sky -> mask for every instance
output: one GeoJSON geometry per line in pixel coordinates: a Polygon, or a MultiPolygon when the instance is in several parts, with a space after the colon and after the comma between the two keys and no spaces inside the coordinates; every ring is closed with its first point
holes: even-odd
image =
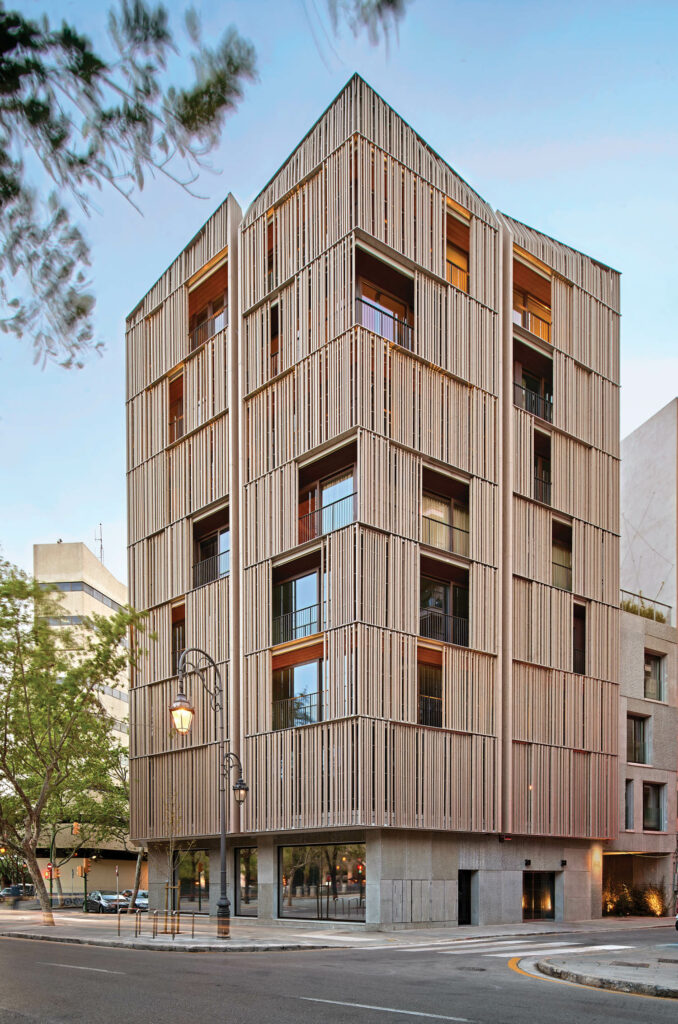
{"type": "MultiPolygon", "coordinates": [[[[34,367],[30,345],[0,334],[0,554],[30,572],[33,543],[82,540],[92,548],[101,522],[105,565],[122,580],[126,579],[124,319],[230,190],[244,210],[355,71],[359,73],[490,205],[622,271],[621,433],[623,437],[678,394],[678,348],[675,325],[678,218],[677,38],[678,6],[674,0],[655,2],[531,0],[412,0],[389,46],[374,46],[345,29],[333,32],[325,0],[208,0],[196,4],[206,40],[217,39],[231,23],[256,46],[259,79],[246,87],[244,100],[226,123],[221,142],[195,186],[199,199],[166,180],[149,180],[138,201],[141,214],[112,190],[96,196],[97,210],[83,225],[92,249],[91,283],[97,298],[96,331],[106,350],[79,371],[34,367]]],[[[97,0],[21,0],[23,14],[69,20],[104,49],[108,3],[97,0]]],[[[169,1],[167,5],[180,49],[168,68],[168,80],[181,82],[187,74],[186,38],[182,30],[185,5],[169,1]]]]}

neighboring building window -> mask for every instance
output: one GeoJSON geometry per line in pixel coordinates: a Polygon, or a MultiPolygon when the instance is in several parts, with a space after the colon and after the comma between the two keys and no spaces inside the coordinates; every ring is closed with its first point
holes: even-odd
{"type": "Polygon", "coordinates": [[[625,826],[626,830],[634,830],[634,784],[633,780],[627,779],[625,786],[625,826]]]}
{"type": "Polygon", "coordinates": [[[575,604],[573,608],[573,672],[582,675],[586,674],[586,609],[584,605],[579,604],[575,604]]]}
{"type": "Polygon", "coordinates": [[[556,588],[572,592],[572,527],[555,520],[552,524],[552,583],[556,588]]]}
{"type": "Polygon", "coordinates": [[[418,663],[418,724],[440,728],[443,726],[442,667],[435,665],[418,663]]]}
{"type": "Polygon", "coordinates": [[[279,583],[273,586],[273,645],[303,638],[319,632],[321,623],[319,584],[319,572],[313,571],[279,583]]]}
{"type": "Polygon", "coordinates": [[[645,764],[649,762],[648,749],[649,729],[648,725],[649,719],[645,717],[627,715],[627,761],[630,763],[645,764]]]}
{"type": "Polygon", "coordinates": [[[56,588],[63,592],[83,592],[87,594],[115,611],[121,610],[123,606],[118,603],[92,586],[83,581],[61,581],[52,583],[39,583],[42,589],[56,588]]]}
{"type": "Polygon", "coordinates": [[[664,798],[665,786],[661,784],[644,782],[643,785],[643,829],[649,831],[663,831],[665,828],[664,817],[664,798]]]}
{"type": "Polygon", "coordinates": [[[169,381],[169,442],[171,443],[182,437],[184,433],[184,406],[183,402],[184,394],[184,380],[183,371],[169,381]]]}
{"type": "Polygon", "coordinates": [[[273,670],[273,729],[278,730],[315,723],[322,720],[322,671],[323,661],[313,660],[273,670]]]}
{"type": "Polygon", "coordinates": [[[664,678],[664,672],[665,658],[661,656],[646,651],[644,661],[644,698],[659,701],[665,701],[664,678]]]}

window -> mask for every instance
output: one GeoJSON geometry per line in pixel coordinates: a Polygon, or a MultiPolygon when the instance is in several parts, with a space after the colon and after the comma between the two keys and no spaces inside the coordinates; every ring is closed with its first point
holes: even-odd
{"type": "Polygon", "coordinates": [[[230,570],[230,531],[228,523],[228,509],[222,508],[194,522],[193,527],[194,554],[193,573],[193,588],[201,587],[229,574],[230,570]]]}
{"type": "Polygon", "coordinates": [[[535,429],[534,434],[534,498],[546,505],[551,505],[551,436],[535,429]]]}
{"type": "Polygon", "coordinates": [[[322,660],[315,659],[274,669],[273,674],[273,729],[278,730],[315,723],[322,720],[322,660]]]}
{"type": "Polygon", "coordinates": [[[279,361],[280,338],[279,323],[279,306],[276,302],[271,308],[270,315],[269,365],[269,376],[274,377],[280,372],[281,368],[279,361]]]}
{"type": "Polygon", "coordinates": [[[299,476],[299,543],[303,543],[329,532],[343,528],[355,520],[356,500],[354,469],[357,452],[355,442],[301,469],[299,476]]]}
{"type": "Polygon", "coordinates": [[[418,665],[418,724],[440,728],[443,726],[442,669],[440,665],[420,663],[418,665]]]}
{"type": "Polygon", "coordinates": [[[281,847],[279,865],[279,917],[287,918],[322,919],[356,921],[365,921],[365,888],[366,882],[365,843],[281,847]]]}
{"type": "Polygon", "coordinates": [[[446,278],[448,282],[464,292],[469,292],[469,244],[470,238],[469,223],[448,210],[446,220],[446,278]]]}
{"type": "Polygon", "coordinates": [[[321,616],[319,586],[319,571],[312,571],[273,585],[273,636],[272,641],[274,645],[303,638],[319,632],[321,627],[321,616]]]}
{"type": "Polygon", "coordinates": [[[644,666],[644,698],[659,701],[665,701],[664,680],[664,667],[665,657],[645,651],[644,666]]]}
{"type": "Polygon", "coordinates": [[[645,717],[627,715],[627,762],[631,763],[646,764],[649,762],[649,752],[648,748],[649,732],[649,719],[645,717]]]}
{"type": "Polygon", "coordinates": [[[266,292],[271,291],[274,286],[274,217],[272,211],[267,215],[266,234],[266,292]]]}
{"type": "Polygon", "coordinates": [[[227,326],[227,298],[228,276],[227,264],[225,262],[207,277],[201,280],[189,290],[188,303],[189,327],[189,349],[192,353],[212,337],[227,326]]]}
{"type": "Polygon", "coordinates": [[[643,782],[643,829],[649,831],[661,831],[665,830],[664,798],[665,786],[661,784],[643,782]]]}
{"type": "Polygon", "coordinates": [[[256,917],[258,913],[258,851],[256,847],[242,848],[235,851],[236,878],[240,882],[235,886],[236,896],[236,914],[240,916],[251,916],[256,917]]]}
{"type": "Polygon", "coordinates": [[[522,341],[514,339],[514,405],[548,422],[552,422],[553,416],[553,360],[522,341]]]}
{"type": "Polygon", "coordinates": [[[634,830],[634,781],[627,778],[625,786],[625,830],[634,830]]]}
{"type": "Polygon", "coordinates": [[[573,611],[573,672],[579,674],[586,674],[586,609],[584,605],[574,604],[573,611]]]}
{"type": "Polygon", "coordinates": [[[469,639],[469,603],[468,572],[457,567],[422,557],[420,583],[420,635],[431,639],[468,647],[469,639]],[[427,575],[432,570],[436,575],[427,575]]]}
{"type": "Polygon", "coordinates": [[[424,466],[423,477],[424,490],[422,497],[422,543],[465,556],[469,555],[469,488],[467,483],[442,475],[424,466]]]}
{"type": "Polygon", "coordinates": [[[182,437],[184,433],[184,408],[183,404],[184,390],[184,380],[183,371],[169,381],[169,442],[171,443],[182,437]]]}
{"type": "Polygon", "coordinates": [[[172,608],[171,645],[171,661],[172,675],[177,675],[178,669],[179,661],[186,647],[185,608],[184,604],[173,606],[172,608]]]}
{"type": "Polygon", "coordinates": [[[514,289],[513,300],[513,322],[543,341],[550,342],[551,320],[551,280],[519,260],[514,259],[513,266],[514,289]]]}
{"type": "Polygon", "coordinates": [[[572,592],[572,527],[554,519],[552,526],[552,581],[553,587],[572,592]]]}
{"type": "Polygon", "coordinates": [[[356,251],[356,320],[365,328],[391,342],[413,350],[413,330],[414,288],[413,279],[358,247],[356,251]]]}

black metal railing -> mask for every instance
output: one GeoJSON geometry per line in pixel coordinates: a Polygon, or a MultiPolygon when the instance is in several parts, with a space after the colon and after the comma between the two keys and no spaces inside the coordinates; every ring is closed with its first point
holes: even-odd
{"type": "Polygon", "coordinates": [[[273,630],[273,644],[275,645],[303,638],[319,632],[322,628],[321,617],[321,608],[319,604],[315,604],[273,618],[272,624],[273,630]]]}
{"type": "Polygon", "coordinates": [[[228,324],[227,308],[225,307],[220,312],[204,321],[189,333],[189,350],[192,352],[199,348],[207,341],[225,328],[228,324]]]}
{"type": "Polygon", "coordinates": [[[376,334],[411,351],[413,347],[413,329],[410,324],[367,300],[360,298],[356,298],[356,317],[359,324],[376,334]]]}
{"type": "Polygon", "coordinates": [[[586,674],[586,653],[584,649],[573,648],[573,672],[577,674],[586,674]]]}
{"type": "Polygon", "coordinates": [[[418,696],[418,724],[434,727],[442,728],[442,698],[420,695],[418,696]]]}
{"type": "Polygon", "coordinates": [[[456,616],[450,615],[436,608],[427,607],[420,609],[420,635],[423,637],[457,645],[467,647],[469,643],[469,621],[467,617],[456,616]]]}
{"type": "Polygon", "coordinates": [[[571,592],[572,590],[572,568],[556,562],[552,562],[552,585],[560,589],[571,592]]]}
{"type": "Polygon", "coordinates": [[[536,314],[525,309],[513,309],[513,321],[534,335],[545,341],[550,341],[550,323],[536,314]]]}
{"type": "Polygon", "coordinates": [[[299,517],[299,543],[303,543],[322,535],[342,528],[355,521],[355,502],[357,491],[352,494],[320,507],[299,517]]]}
{"type": "Polygon", "coordinates": [[[315,692],[286,699],[273,701],[272,710],[273,730],[279,730],[304,725],[311,724],[322,721],[322,693],[315,692]]]}
{"type": "Polygon", "coordinates": [[[464,292],[468,292],[468,286],[469,276],[468,272],[459,267],[450,260],[446,260],[446,280],[464,292]]]}
{"type": "Polygon", "coordinates": [[[553,421],[553,401],[551,396],[543,397],[536,392],[524,387],[516,382],[514,382],[514,404],[518,407],[550,423],[553,421]]]}
{"type": "Polygon", "coordinates": [[[534,498],[539,501],[547,505],[551,505],[551,480],[534,474],[534,498]]]}
{"type": "Polygon", "coordinates": [[[229,574],[230,570],[230,552],[222,552],[224,553],[214,555],[195,563],[193,567],[193,588],[201,587],[222,577],[229,574]]]}
{"type": "Polygon", "coordinates": [[[184,420],[183,415],[170,419],[169,424],[169,442],[171,443],[181,438],[184,433],[184,420]]]}
{"type": "Polygon", "coordinates": [[[469,556],[469,531],[459,527],[455,527],[432,518],[422,516],[422,543],[465,556],[469,556]]]}

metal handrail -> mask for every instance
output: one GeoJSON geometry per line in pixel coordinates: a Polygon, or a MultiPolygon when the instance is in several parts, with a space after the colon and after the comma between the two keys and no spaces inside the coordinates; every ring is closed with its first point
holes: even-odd
{"type": "Polygon", "coordinates": [[[620,592],[620,609],[660,622],[671,624],[672,614],[672,606],[654,599],[645,598],[641,593],[631,592],[622,588],[620,592]]]}
{"type": "Polygon", "coordinates": [[[433,727],[442,728],[442,698],[433,697],[424,695],[419,695],[418,700],[418,716],[417,720],[418,724],[433,727]]]}
{"type": "Polygon", "coordinates": [[[299,517],[299,544],[303,543],[322,535],[342,528],[355,521],[356,515],[355,506],[356,490],[350,494],[333,502],[329,503],[299,517]]]}
{"type": "Polygon", "coordinates": [[[170,419],[169,424],[169,441],[171,443],[181,438],[184,434],[184,419],[183,415],[170,419]]]}
{"type": "Polygon", "coordinates": [[[465,556],[469,556],[469,531],[426,516],[422,516],[422,543],[444,550],[465,556]]]}
{"type": "Polygon", "coordinates": [[[295,697],[273,701],[272,708],[272,730],[278,730],[316,723],[322,721],[322,693],[318,691],[313,693],[300,695],[295,697]]]}
{"type": "Polygon", "coordinates": [[[228,326],[228,310],[226,305],[220,312],[204,321],[189,333],[189,351],[192,352],[196,350],[200,347],[207,341],[228,326]]]}
{"type": "Polygon", "coordinates": [[[273,618],[272,622],[273,632],[273,644],[276,645],[312,635],[321,631],[320,604],[314,604],[273,618]]]}
{"type": "Polygon", "coordinates": [[[545,341],[550,342],[550,323],[542,318],[526,309],[517,309],[513,308],[513,321],[520,326],[534,335],[545,341]]]}
{"type": "Polygon", "coordinates": [[[468,272],[460,268],[450,260],[446,260],[446,280],[454,286],[463,291],[468,293],[468,288],[469,276],[468,272]]]}
{"type": "Polygon", "coordinates": [[[551,481],[535,474],[534,479],[534,499],[547,505],[551,505],[551,481]]]}
{"type": "Polygon", "coordinates": [[[209,557],[198,562],[193,565],[193,587],[198,588],[215,581],[220,578],[229,574],[230,570],[230,551],[226,551],[209,557]]]}
{"type": "Polygon", "coordinates": [[[356,297],[356,317],[359,323],[368,330],[410,351],[413,350],[413,327],[405,321],[363,298],[356,297]]]}
{"type": "Polygon", "coordinates": [[[552,585],[560,589],[571,592],[573,579],[572,572],[572,568],[552,560],[552,585]]]}
{"type": "Polygon", "coordinates": [[[441,610],[433,607],[420,608],[419,634],[423,637],[460,646],[469,647],[469,621],[467,617],[449,615],[441,610]]]}
{"type": "Polygon", "coordinates": [[[553,422],[553,402],[552,397],[548,396],[544,397],[514,381],[514,404],[518,407],[550,423],[553,422]]]}

